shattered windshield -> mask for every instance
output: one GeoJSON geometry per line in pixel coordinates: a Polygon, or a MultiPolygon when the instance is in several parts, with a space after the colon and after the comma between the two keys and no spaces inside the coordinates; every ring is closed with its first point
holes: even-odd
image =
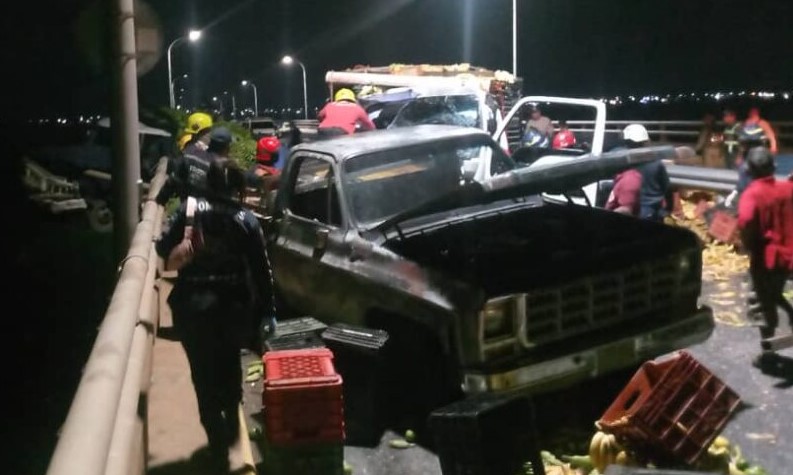
{"type": "Polygon", "coordinates": [[[433,124],[454,125],[470,127],[479,127],[480,120],[479,102],[476,95],[457,95],[422,97],[414,99],[403,107],[392,122],[392,127],[402,127],[426,124],[433,124]]]}
{"type": "Polygon", "coordinates": [[[491,175],[505,172],[514,168],[514,163],[499,148],[486,144],[437,143],[432,145],[383,151],[349,159],[343,165],[343,179],[346,196],[353,219],[363,228],[369,228],[405,210],[411,209],[452,192],[473,179],[476,170],[489,165],[491,175]]]}

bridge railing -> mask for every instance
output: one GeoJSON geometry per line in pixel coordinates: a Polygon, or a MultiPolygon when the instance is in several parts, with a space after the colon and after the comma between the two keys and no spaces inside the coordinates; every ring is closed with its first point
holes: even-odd
{"type": "Polygon", "coordinates": [[[119,266],[119,278],[62,429],[47,471],[47,475],[145,474],[146,470],[147,442],[147,406],[146,401],[152,364],[152,351],[159,318],[159,298],[155,283],[158,275],[158,257],[154,248],[154,239],[159,235],[163,216],[163,207],[156,204],[155,197],[165,180],[167,159],[163,158],[151,183],[143,207],[141,220],[136,229],[129,251],[119,266]]]}

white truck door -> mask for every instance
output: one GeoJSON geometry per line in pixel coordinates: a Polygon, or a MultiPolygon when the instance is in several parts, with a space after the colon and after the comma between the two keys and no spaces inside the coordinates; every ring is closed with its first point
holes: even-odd
{"type": "MultiPolygon", "coordinates": [[[[535,103],[564,104],[578,106],[591,107],[595,109],[595,126],[593,132],[592,144],[590,154],[599,156],[603,151],[605,135],[606,113],[606,107],[604,103],[598,100],[548,96],[527,96],[520,99],[506,115],[493,136],[499,144],[506,140],[506,128],[509,123],[524,106],[535,103]]],[[[598,181],[582,188],[584,197],[573,197],[572,199],[576,204],[585,205],[595,205],[597,197],[598,181]]],[[[528,166],[530,167],[545,164],[562,162],[577,159],[568,155],[558,155],[550,154],[540,158],[528,166]]],[[[567,198],[561,195],[544,194],[543,198],[556,202],[567,202],[567,198]]]]}

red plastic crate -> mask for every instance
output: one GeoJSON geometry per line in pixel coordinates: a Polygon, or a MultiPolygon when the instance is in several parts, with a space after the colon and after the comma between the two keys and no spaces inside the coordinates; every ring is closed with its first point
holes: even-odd
{"type": "Polygon", "coordinates": [[[715,211],[713,217],[713,218],[708,230],[709,234],[719,241],[726,243],[734,243],[737,238],[738,223],[737,219],[729,214],[722,211],[715,211]]]}
{"type": "Polygon", "coordinates": [[[265,370],[263,398],[266,437],[270,443],[283,446],[323,442],[338,442],[344,440],[344,424],[342,390],[342,378],[335,371],[332,361],[332,352],[326,348],[276,351],[265,353],[263,359],[265,370]]]}
{"type": "Polygon", "coordinates": [[[723,428],[740,403],[740,397],[729,387],[685,351],[680,351],[664,361],[651,361],[644,363],[600,419],[599,423],[604,431],[615,434],[620,440],[649,457],[658,461],[684,462],[692,465],[707,449],[723,428]]]}

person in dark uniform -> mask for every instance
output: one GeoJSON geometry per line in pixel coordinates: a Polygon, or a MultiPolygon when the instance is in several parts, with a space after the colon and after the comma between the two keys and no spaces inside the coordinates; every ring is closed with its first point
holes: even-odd
{"type": "Polygon", "coordinates": [[[165,206],[172,197],[177,197],[184,200],[187,195],[202,196],[206,187],[206,175],[211,162],[218,157],[228,157],[232,140],[232,133],[226,127],[216,127],[207,133],[207,147],[194,145],[186,147],[182,154],[169,163],[168,178],[155,199],[158,204],[165,206]]]}
{"type": "Polygon", "coordinates": [[[173,316],[174,328],[181,341],[189,362],[202,425],[208,437],[211,460],[221,470],[227,470],[229,446],[237,439],[239,429],[238,406],[241,400],[242,377],[239,356],[241,347],[250,339],[251,318],[261,319],[267,332],[274,328],[275,318],[272,294],[272,279],[262,230],[255,216],[236,200],[244,188],[244,172],[230,159],[219,157],[212,161],[207,173],[207,190],[203,198],[189,196],[171,218],[167,229],[156,244],[157,254],[164,259],[166,270],[178,270],[178,276],[168,300],[173,316]]]}

